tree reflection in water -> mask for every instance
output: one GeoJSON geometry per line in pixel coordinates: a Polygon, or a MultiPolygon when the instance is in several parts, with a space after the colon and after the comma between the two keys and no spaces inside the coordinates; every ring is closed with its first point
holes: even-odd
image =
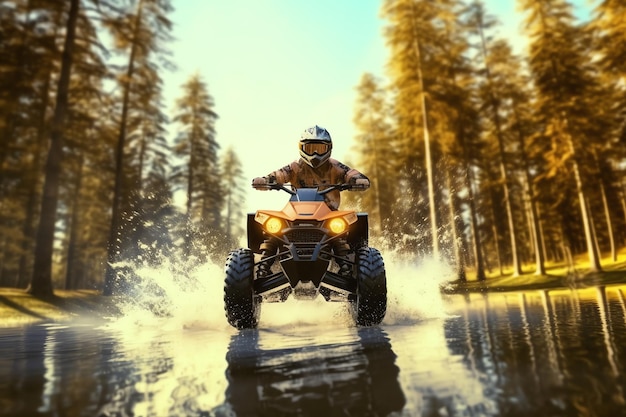
{"type": "Polygon", "coordinates": [[[462,356],[466,367],[477,376],[487,397],[494,401],[497,411],[494,415],[519,416],[580,416],[609,416],[626,415],[624,369],[626,330],[624,297],[621,288],[599,287],[581,291],[541,291],[534,293],[468,297],[458,316],[446,321],[446,334],[449,348],[453,354],[462,356]]]}
{"type": "Polygon", "coordinates": [[[39,325],[13,329],[0,329],[0,415],[131,416],[334,416],[626,416],[624,366],[626,359],[626,304],[622,287],[600,287],[577,291],[547,291],[446,297],[448,316],[426,320],[417,318],[370,328],[358,328],[332,322],[291,325],[267,325],[258,330],[237,331],[224,324],[222,328],[211,323],[183,328],[161,318],[148,325],[143,321],[125,331],[87,325],[39,325]]]}

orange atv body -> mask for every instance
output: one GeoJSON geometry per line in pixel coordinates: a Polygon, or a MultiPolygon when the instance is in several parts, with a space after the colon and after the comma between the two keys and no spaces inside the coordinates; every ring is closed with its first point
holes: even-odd
{"type": "Polygon", "coordinates": [[[368,246],[368,214],[351,211],[332,211],[324,200],[324,195],[335,189],[351,189],[348,185],[330,186],[321,191],[316,188],[305,188],[291,190],[282,185],[274,184],[269,188],[285,190],[292,195],[282,211],[262,210],[248,215],[248,248],[241,248],[229,253],[225,267],[224,297],[226,316],[230,324],[238,328],[252,328],[258,325],[261,303],[266,302],[282,302],[292,295],[299,299],[313,299],[321,295],[326,301],[341,301],[350,303],[355,322],[360,325],[380,324],[386,312],[386,278],[383,259],[379,251],[368,246]],[[275,254],[261,256],[262,243],[270,241],[277,250],[275,254]],[[259,275],[257,271],[261,262],[270,263],[269,274],[259,275]],[[338,245],[345,249],[339,252],[335,249],[338,245]]]}

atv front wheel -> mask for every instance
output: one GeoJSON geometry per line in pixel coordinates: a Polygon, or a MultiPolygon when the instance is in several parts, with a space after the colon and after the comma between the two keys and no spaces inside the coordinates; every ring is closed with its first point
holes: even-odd
{"type": "Polygon", "coordinates": [[[224,299],[224,305],[227,321],[234,327],[239,329],[250,328],[256,328],[258,324],[260,313],[260,304],[257,298],[254,294],[253,284],[254,278],[254,253],[249,249],[238,249],[229,253],[225,266],[224,299]]]}
{"type": "Polygon", "coordinates": [[[357,293],[356,300],[352,302],[352,311],[356,324],[364,326],[377,325],[381,323],[386,313],[387,301],[386,274],[382,256],[378,250],[370,247],[362,247],[357,250],[356,255],[357,259],[356,263],[357,269],[357,293]]]}

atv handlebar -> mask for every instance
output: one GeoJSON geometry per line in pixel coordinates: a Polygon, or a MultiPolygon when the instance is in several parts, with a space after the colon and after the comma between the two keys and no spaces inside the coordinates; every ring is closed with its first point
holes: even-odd
{"type": "Polygon", "coordinates": [[[318,194],[323,195],[328,193],[334,190],[344,191],[345,190],[350,190],[354,188],[354,186],[350,184],[334,184],[336,185],[331,185],[324,189],[325,190],[318,191],[318,194]]]}
{"type": "MultiPolygon", "coordinates": [[[[318,194],[323,195],[328,193],[334,190],[344,191],[345,190],[361,190],[366,189],[358,184],[319,184],[311,187],[300,187],[303,188],[309,188],[328,187],[318,192],[318,194]]],[[[282,190],[292,195],[296,195],[295,187],[289,188],[286,187],[286,184],[282,184],[275,182],[269,183],[264,184],[252,184],[253,188],[260,190],[282,190]]],[[[290,185],[292,184],[286,183],[290,185]]]]}

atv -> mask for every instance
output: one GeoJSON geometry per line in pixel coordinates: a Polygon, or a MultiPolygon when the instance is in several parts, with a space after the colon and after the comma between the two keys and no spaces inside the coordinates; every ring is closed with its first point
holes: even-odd
{"type": "Polygon", "coordinates": [[[314,299],[320,295],[327,301],[348,302],[355,324],[365,326],[380,324],[385,315],[387,303],[386,274],[383,259],[379,251],[368,246],[368,214],[351,211],[332,211],[325,202],[324,195],[334,190],[345,190],[356,189],[355,185],[341,184],[310,188],[295,188],[274,182],[262,187],[273,190],[282,190],[292,195],[282,211],[260,210],[248,214],[247,221],[248,248],[242,248],[231,251],[227,258],[225,266],[224,301],[226,318],[233,327],[240,329],[258,327],[262,302],[284,302],[291,294],[297,299],[314,299]],[[273,239],[278,252],[264,258],[261,249],[263,242],[273,239]],[[339,241],[350,249],[339,255],[334,249],[339,241]],[[260,274],[261,263],[270,263],[269,271],[260,274]]]}

